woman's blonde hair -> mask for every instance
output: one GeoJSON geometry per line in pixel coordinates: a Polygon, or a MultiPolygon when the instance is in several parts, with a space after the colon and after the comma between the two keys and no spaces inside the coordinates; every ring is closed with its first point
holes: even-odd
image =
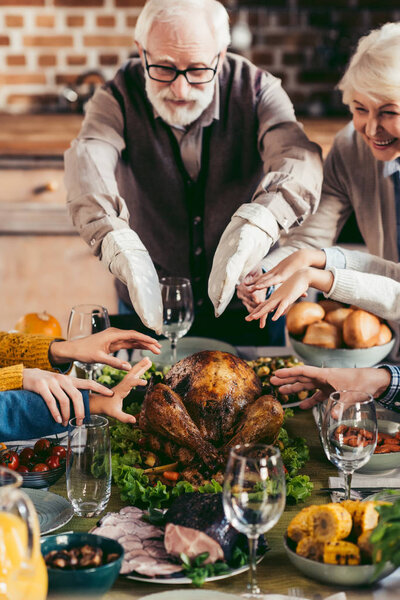
{"type": "Polygon", "coordinates": [[[387,23],[380,28],[372,31],[360,39],[344,75],[338,85],[338,89],[342,91],[344,104],[350,105],[355,93],[359,93],[368,97],[375,101],[387,101],[400,100],[400,22],[395,23],[387,23]]]}
{"type": "Polygon", "coordinates": [[[138,18],[135,29],[135,40],[145,49],[147,45],[149,32],[156,21],[168,24],[175,24],[177,20],[187,18],[188,13],[193,15],[195,19],[202,13],[208,21],[209,25],[217,44],[217,52],[224,50],[230,43],[229,16],[224,6],[216,0],[147,0],[145,5],[138,18]]]}

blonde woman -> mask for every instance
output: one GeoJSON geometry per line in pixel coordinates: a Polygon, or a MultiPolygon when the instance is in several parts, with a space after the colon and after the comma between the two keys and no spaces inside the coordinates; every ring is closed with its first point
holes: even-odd
{"type": "MultiPolygon", "coordinates": [[[[400,268],[399,264],[400,232],[400,22],[386,24],[361,39],[338,88],[343,92],[343,102],[348,105],[352,114],[352,121],[338,133],[324,167],[324,181],[321,201],[317,212],[288,236],[282,246],[264,259],[263,266],[266,273],[247,287],[249,295],[276,284],[284,283],[267,300],[254,309],[247,320],[260,319],[261,327],[269,311],[276,310],[275,318],[284,313],[292,302],[306,293],[310,286],[325,292],[327,297],[347,303],[352,303],[394,321],[391,325],[395,332],[399,333],[400,308],[400,268]],[[330,247],[337,239],[341,229],[353,210],[369,254],[330,247]]],[[[399,358],[399,335],[392,357],[399,358]]]]}

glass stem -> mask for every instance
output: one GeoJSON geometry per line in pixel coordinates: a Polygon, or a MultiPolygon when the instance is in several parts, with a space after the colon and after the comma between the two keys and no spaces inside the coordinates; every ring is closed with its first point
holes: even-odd
{"type": "Polygon", "coordinates": [[[175,364],[177,361],[177,343],[178,339],[176,337],[172,337],[174,338],[171,338],[171,350],[172,360],[172,364],[175,364]]]}
{"type": "Polygon", "coordinates": [[[345,500],[350,500],[351,486],[352,477],[352,473],[344,473],[345,491],[345,500]]]}
{"type": "Polygon", "coordinates": [[[248,536],[249,556],[250,562],[249,577],[247,587],[248,592],[252,595],[256,595],[260,594],[260,589],[257,584],[256,575],[256,554],[257,548],[258,536],[248,536]]]}
{"type": "Polygon", "coordinates": [[[87,379],[92,380],[94,379],[94,370],[93,366],[89,365],[86,369],[87,379]]]}

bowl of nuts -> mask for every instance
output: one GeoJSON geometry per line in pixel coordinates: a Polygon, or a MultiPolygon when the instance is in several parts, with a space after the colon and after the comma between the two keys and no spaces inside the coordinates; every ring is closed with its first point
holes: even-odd
{"type": "Polygon", "coordinates": [[[124,553],[123,547],[113,539],[87,533],[62,533],[54,535],[47,536],[41,540],[41,551],[47,566],[49,582],[49,592],[66,594],[99,595],[106,593],[112,586],[120,571],[124,553]]]}

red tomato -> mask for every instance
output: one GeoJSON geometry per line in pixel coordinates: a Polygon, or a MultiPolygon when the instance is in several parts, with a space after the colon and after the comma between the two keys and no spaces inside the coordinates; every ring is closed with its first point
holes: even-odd
{"type": "Polygon", "coordinates": [[[17,470],[17,469],[19,465],[19,458],[17,452],[13,451],[6,451],[1,454],[0,461],[0,465],[8,468],[12,470],[17,470]]]}
{"type": "Polygon", "coordinates": [[[28,473],[29,471],[28,467],[25,465],[20,464],[17,470],[20,473],[28,473]]]}
{"type": "Polygon", "coordinates": [[[26,465],[32,460],[35,455],[34,449],[30,448],[24,448],[19,454],[19,458],[20,464],[25,465],[26,465]]]}
{"type": "Polygon", "coordinates": [[[58,456],[51,456],[47,458],[45,462],[48,467],[50,468],[50,470],[54,469],[60,466],[60,460],[58,456]]]}
{"type": "Polygon", "coordinates": [[[31,472],[43,472],[48,471],[50,470],[47,464],[43,463],[38,463],[32,468],[31,472]]]}
{"type": "Polygon", "coordinates": [[[39,456],[48,456],[50,452],[51,444],[49,440],[44,438],[40,439],[35,443],[34,448],[35,454],[39,456]]]}
{"type": "Polygon", "coordinates": [[[61,459],[65,459],[66,457],[66,450],[63,446],[57,445],[52,448],[51,453],[52,456],[57,456],[61,459]]]}

